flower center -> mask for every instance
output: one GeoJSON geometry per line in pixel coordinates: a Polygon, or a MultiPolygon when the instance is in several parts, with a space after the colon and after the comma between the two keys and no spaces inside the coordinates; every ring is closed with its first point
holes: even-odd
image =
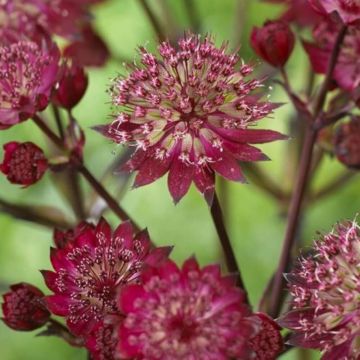
{"type": "Polygon", "coordinates": [[[171,319],[169,324],[168,329],[172,336],[174,338],[180,342],[188,342],[196,336],[197,326],[198,325],[191,321],[187,322],[185,318],[180,317],[176,317],[172,319],[171,319]]]}

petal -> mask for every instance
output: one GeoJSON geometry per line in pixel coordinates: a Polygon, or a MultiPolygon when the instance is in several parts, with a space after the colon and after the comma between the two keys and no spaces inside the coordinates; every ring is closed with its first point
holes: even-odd
{"type": "Polygon", "coordinates": [[[95,232],[97,240],[97,242],[104,245],[105,244],[109,244],[111,240],[112,236],[112,231],[110,226],[108,222],[103,218],[102,217],[99,221],[97,226],[96,227],[95,232]]]}
{"type": "Polygon", "coordinates": [[[59,290],[57,284],[56,286],[57,273],[50,271],[44,270],[42,270],[40,271],[43,276],[47,287],[54,292],[58,292],[59,290]]]}
{"type": "Polygon", "coordinates": [[[126,286],[122,288],[119,296],[119,300],[118,305],[122,312],[126,314],[133,312],[136,312],[135,301],[139,298],[143,298],[147,297],[147,294],[142,285],[131,284],[126,286]]]}
{"type": "Polygon", "coordinates": [[[302,319],[306,319],[310,320],[313,319],[315,310],[312,308],[301,308],[303,309],[298,309],[290,311],[275,321],[277,321],[277,322],[281,327],[295,330],[299,328],[300,326],[300,322],[302,319]]]}
{"type": "Polygon", "coordinates": [[[70,297],[58,295],[50,295],[52,296],[47,296],[44,298],[46,305],[50,312],[51,312],[56,315],[61,316],[67,316],[69,313],[69,305],[70,307],[72,300],[68,298],[70,297]]]}
{"type": "Polygon", "coordinates": [[[237,162],[230,154],[225,151],[224,151],[220,159],[213,163],[211,163],[211,168],[221,175],[222,176],[229,180],[241,182],[246,182],[245,178],[237,162]]]}
{"type": "Polygon", "coordinates": [[[145,160],[147,156],[145,151],[141,150],[143,149],[138,149],[132,156],[120,169],[120,171],[129,172],[131,172],[138,169],[145,160]]]}
{"type": "Polygon", "coordinates": [[[259,149],[250,145],[241,143],[237,143],[228,141],[224,141],[224,147],[238,160],[246,162],[256,161],[260,161],[269,160],[269,158],[259,149]]]}
{"type": "Polygon", "coordinates": [[[134,182],[134,187],[137,187],[152,183],[153,182],[164,175],[168,171],[170,164],[170,157],[169,157],[162,160],[151,158],[146,159],[142,164],[138,170],[139,170],[134,182]]]}
{"type": "Polygon", "coordinates": [[[326,73],[330,57],[330,53],[327,51],[320,48],[314,44],[306,41],[303,41],[303,46],[309,57],[313,70],[318,73],[324,74],[326,73]]]}
{"type": "Polygon", "coordinates": [[[187,193],[190,187],[193,178],[194,170],[194,166],[189,165],[178,159],[174,159],[170,167],[168,178],[168,184],[169,190],[174,201],[176,203],[187,193]]]}
{"type": "Polygon", "coordinates": [[[131,249],[133,248],[133,227],[130,221],[125,221],[118,226],[114,232],[114,236],[113,234],[114,239],[119,239],[123,243],[126,248],[131,249]]]}
{"type": "Polygon", "coordinates": [[[214,191],[215,181],[215,174],[213,170],[212,172],[212,169],[205,167],[197,167],[195,171],[194,178],[194,182],[196,186],[201,193],[205,195],[209,204],[209,206],[212,202],[213,195],[214,191]]]}
{"type": "Polygon", "coordinates": [[[154,266],[162,265],[161,264],[162,262],[168,259],[168,257],[170,254],[173,248],[172,246],[165,246],[163,247],[157,247],[152,250],[149,254],[144,261],[147,265],[154,266]]]}
{"type": "Polygon", "coordinates": [[[215,130],[223,136],[231,140],[236,142],[243,143],[258,144],[270,142],[278,140],[284,140],[288,139],[288,137],[276,131],[271,130],[249,129],[229,129],[219,128],[215,130]]]}
{"type": "Polygon", "coordinates": [[[145,229],[136,234],[134,241],[136,241],[140,243],[141,251],[139,254],[141,256],[147,254],[150,248],[151,240],[147,229],[145,229]]]}

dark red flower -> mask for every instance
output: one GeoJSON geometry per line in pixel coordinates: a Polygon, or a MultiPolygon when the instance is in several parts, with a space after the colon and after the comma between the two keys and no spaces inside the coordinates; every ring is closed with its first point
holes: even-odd
{"type": "Polygon", "coordinates": [[[289,282],[291,295],[293,296],[292,309],[277,321],[282,327],[290,329],[294,332],[290,338],[289,344],[294,346],[322,350],[322,360],[353,359],[359,359],[360,355],[359,341],[360,337],[360,328],[359,295],[360,273],[358,265],[360,261],[360,227],[355,221],[346,221],[336,225],[331,232],[320,236],[319,240],[315,242],[313,253],[305,258],[301,258],[296,266],[286,277],[289,282]]]}
{"type": "Polygon", "coordinates": [[[118,341],[117,334],[113,324],[108,324],[101,321],[94,329],[87,338],[86,343],[86,348],[90,351],[92,360],[115,360],[115,354],[118,341]]]}
{"type": "Polygon", "coordinates": [[[24,283],[20,283],[11,286],[9,292],[3,295],[4,302],[2,305],[3,314],[4,318],[2,319],[6,325],[15,330],[22,331],[30,331],[41,327],[49,320],[50,314],[43,304],[41,299],[45,296],[40,290],[31,284],[24,283]]]}
{"type": "Polygon", "coordinates": [[[77,105],[84,95],[88,85],[88,78],[83,68],[74,64],[70,65],[65,65],[61,78],[58,84],[57,84],[53,99],[55,104],[64,108],[70,110],[77,105]]]}
{"type": "Polygon", "coordinates": [[[119,306],[126,317],[120,324],[118,337],[119,341],[118,352],[119,357],[152,360],[214,359],[218,360],[237,359],[246,359],[249,354],[246,347],[247,339],[255,333],[258,324],[253,318],[249,318],[250,310],[244,302],[244,295],[241,289],[234,287],[234,277],[221,277],[220,266],[212,265],[200,269],[196,259],[190,258],[180,269],[170,260],[155,268],[149,268],[142,274],[143,284],[126,286],[119,294],[119,306]]]}
{"type": "Polygon", "coordinates": [[[349,24],[356,22],[360,20],[360,0],[308,0],[313,6],[316,10],[325,15],[329,15],[335,13],[337,14],[344,23],[349,24]]]}
{"type": "MultiPolygon", "coordinates": [[[[334,72],[334,79],[338,85],[338,86],[347,91],[353,92],[357,88],[360,86],[360,45],[359,41],[360,37],[360,27],[354,25],[348,27],[347,33],[344,40],[334,72]]],[[[320,73],[326,73],[332,51],[335,44],[336,38],[340,30],[340,24],[329,20],[324,20],[313,30],[314,43],[304,42],[304,46],[309,56],[314,71],[320,73]]]]}
{"type": "Polygon", "coordinates": [[[310,4],[308,0],[264,0],[268,2],[278,3],[282,3],[286,5],[287,9],[281,16],[280,19],[289,22],[293,22],[302,27],[315,25],[321,20],[321,16],[316,12],[310,4]]]}
{"type": "Polygon", "coordinates": [[[146,265],[156,265],[167,257],[171,249],[166,247],[150,249],[150,241],[147,231],[142,231],[134,237],[132,225],[128,222],[122,223],[113,233],[108,223],[103,218],[95,228],[87,227],[82,231],[76,234],[74,239],[63,248],[51,250],[51,261],[55,271],[42,271],[47,285],[55,294],[46,298],[47,304],[50,311],[57,315],[66,317],[68,326],[74,334],[86,336],[103,320],[106,315],[118,313],[115,297],[125,284],[138,282],[142,269],[146,265]]]}
{"type": "Polygon", "coordinates": [[[283,341],[282,336],[280,332],[280,326],[272,319],[267,315],[263,313],[257,313],[252,316],[260,321],[260,329],[258,333],[250,341],[250,346],[254,353],[256,354],[255,359],[258,360],[272,360],[277,359],[278,356],[283,347],[283,341]]]}
{"type": "Polygon", "coordinates": [[[46,43],[41,46],[34,42],[30,41],[20,41],[9,45],[0,46],[0,91],[1,95],[0,104],[0,129],[4,129],[27,119],[31,117],[34,113],[45,109],[48,104],[51,91],[56,81],[58,70],[59,50],[53,43],[49,49],[46,43]]]}
{"type": "Polygon", "coordinates": [[[83,67],[88,66],[100,67],[105,65],[110,56],[110,52],[105,42],[95,31],[90,25],[83,27],[80,39],[74,41],[67,46],[64,50],[64,56],[71,59],[78,65],[83,67]]]}
{"type": "Polygon", "coordinates": [[[256,53],[265,61],[276,67],[283,67],[286,63],[294,48],[295,38],[289,26],[286,22],[277,20],[279,21],[269,21],[265,22],[264,26],[260,28],[255,27],[251,34],[251,44],[256,53]]]}
{"type": "Polygon", "coordinates": [[[339,126],[336,131],[334,139],[335,154],[340,161],[348,167],[360,169],[360,116],[354,116],[350,122],[342,123],[339,126]]]}
{"type": "Polygon", "coordinates": [[[21,143],[15,142],[9,142],[3,146],[4,152],[4,157],[3,162],[0,166],[0,171],[7,176],[7,179],[12,183],[27,186],[35,183],[41,179],[48,167],[48,163],[42,150],[34,144],[30,142],[21,143]]]}
{"type": "Polygon", "coordinates": [[[91,224],[84,221],[79,224],[73,229],[66,230],[64,231],[57,229],[54,230],[53,237],[54,243],[57,248],[62,248],[66,247],[69,243],[73,243],[78,236],[81,236],[82,233],[88,231],[88,229],[94,230],[95,229],[94,225],[91,224]]]}
{"type": "Polygon", "coordinates": [[[210,36],[203,39],[195,35],[188,34],[178,41],[178,50],[165,41],[159,46],[160,60],[143,48],[140,49],[143,66],[133,66],[133,71],[127,78],[119,77],[115,79],[111,88],[112,100],[115,109],[114,120],[110,125],[96,127],[102,134],[117,143],[135,146],[137,150],[122,170],[137,171],[134,187],[150,184],[168,172],[168,186],[175,203],[187,193],[192,181],[210,202],[214,190],[215,172],[230,180],[245,182],[238,161],[256,161],[268,159],[261,151],[249,144],[263,143],[286,138],[276,131],[253,129],[259,120],[269,115],[279,105],[260,100],[261,96],[258,91],[263,85],[261,80],[246,78],[253,70],[251,66],[242,64],[238,70],[235,66],[239,60],[236,54],[227,55],[225,43],[218,49],[210,36]]]}

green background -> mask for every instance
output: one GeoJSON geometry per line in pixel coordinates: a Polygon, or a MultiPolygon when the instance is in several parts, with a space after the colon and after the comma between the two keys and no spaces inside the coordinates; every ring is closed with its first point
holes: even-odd
{"type": "MultiPolygon", "coordinates": [[[[158,245],[175,245],[172,257],[179,262],[194,254],[202,264],[220,261],[221,252],[207,206],[200,195],[192,188],[190,193],[175,207],[166,188],[166,178],[140,189],[128,191],[121,201],[123,206],[142,227],[148,227],[153,240],[158,245]]],[[[253,304],[257,303],[265,285],[276,265],[284,232],[285,223],[278,206],[270,197],[250,183],[245,185],[237,184],[227,184],[229,194],[226,209],[228,227],[242,272],[253,304]]],[[[38,269],[49,269],[49,248],[52,242],[51,229],[12,219],[5,214],[0,214],[0,280],[1,292],[5,292],[9,284],[24,281],[35,284],[46,291],[38,269]]],[[[87,141],[85,152],[86,164],[98,177],[121,151],[89,128],[94,125],[107,122],[110,111],[106,89],[110,79],[119,72],[125,71],[118,61],[111,60],[105,68],[90,70],[90,86],[84,99],[73,112],[85,130],[87,141]]],[[[256,59],[248,44],[249,32],[253,25],[261,25],[266,18],[274,18],[279,11],[279,7],[252,0],[245,0],[246,5],[240,14],[237,0],[198,0],[193,1],[201,18],[202,32],[215,34],[217,42],[230,39],[230,45],[236,47],[234,41],[242,28],[241,56],[247,61],[256,59]]],[[[137,0],[108,0],[94,9],[96,29],[102,34],[117,57],[136,58],[136,46],[144,44],[151,50],[156,46],[155,35],[137,0]]],[[[85,359],[85,352],[71,347],[56,338],[35,337],[36,332],[26,333],[14,332],[0,323],[0,359],[5,360],[35,360],[85,359]]],[[[302,223],[303,238],[309,245],[318,231],[328,231],[338,219],[353,218],[359,209],[359,177],[333,195],[308,207],[302,223]]],[[[54,189],[52,179],[48,173],[41,182],[27,189],[21,189],[8,183],[4,177],[0,177],[0,188],[1,198],[26,204],[54,205],[71,214],[63,195],[54,189]]],[[[273,161],[260,163],[261,168],[269,173],[274,180],[281,185],[286,183],[284,168],[286,145],[284,141],[262,147],[273,161]]],[[[149,0],[150,4],[158,16],[164,20],[161,3],[167,5],[174,17],[166,22],[176,26],[180,35],[189,26],[183,0],[149,0]]],[[[29,121],[0,133],[1,144],[9,140],[26,141],[31,140],[45,146],[44,140],[36,127],[29,121]]],[[[296,88],[303,88],[307,61],[298,44],[288,67],[290,78],[296,88]]],[[[329,157],[324,161],[314,182],[315,189],[329,181],[344,169],[336,160],[329,157]]],[[[285,105],[275,113],[274,118],[263,121],[260,126],[287,132],[287,120],[293,111],[291,105],[285,105]]],[[[285,102],[286,98],[282,90],[276,85],[271,93],[271,100],[285,102]]],[[[282,359],[305,359],[305,355],[291,351],[282,359]]],[[[109,213],[105,216],[115,226],[119,221],[109,213]]],[[[115,190],[117,183],[116,177],[109,186],[110,190],[115,190]]],[[[315,354],[314,359],[320,358],[315,354]]]]}

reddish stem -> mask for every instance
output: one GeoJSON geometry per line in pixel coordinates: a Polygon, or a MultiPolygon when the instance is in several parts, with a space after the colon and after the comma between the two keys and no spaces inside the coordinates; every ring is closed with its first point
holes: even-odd
{"type": "Polygon", "coordinates": [[[347,28],[344,24],[337,37],[329,63],[325,79],[320,90],[314,107],[313,118],[313,124],[307,127],[300,163],[299,171],[296,184],[290,204],[287,226],[281,255],[278,267],[274,279],[274,283],[270,303],[270,313],[273,317],[277,317],[280,311],[282,303],[282,291],[284,282],[283,275],[289,263],[291,256],[291,252],[294,242],[300,216],[302,204],[304,197],[311,167],[312,154],[317,135],[317,131],[314,126],[318,120],[325,102],[330,83],[331,83],[333,73],[347,28]]]}

